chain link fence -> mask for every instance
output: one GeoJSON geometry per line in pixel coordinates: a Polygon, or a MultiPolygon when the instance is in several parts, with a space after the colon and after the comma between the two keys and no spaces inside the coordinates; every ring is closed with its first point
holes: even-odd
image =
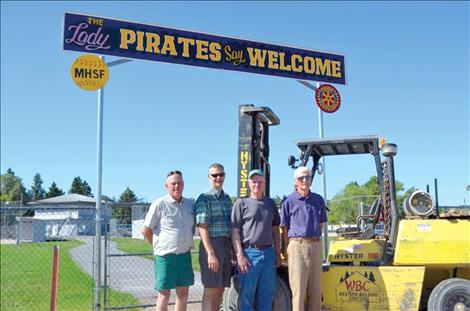
{"type": "Polygon", "coordinates": [[[55,208],[43,208],[28,206],[11,202],[6,205],[3,201],[0,209],[1,233],[1,291],[0,306],[1,310],[48,310],[50,305],[53,252],[54,245],[58,245],[60,250],[59,283],[57,306],[58,310],[90,310],[93,302],[93,276],[83,269],[83,265],[92,265],[94,236],[95,232],[94,223],[94,208],[86,207],[69,209],[55,208]],[[89,242],[90,248],[86,247],[89,242]]]}
{"type": "MultiPolygon", "coordinates": [[[[57,310],[92,310],[94,306],[94,255],[96,239],[95,234],[95,209],[94,205],[55,207],[27,206],[13,202],[3,203],[0,209],[1,233],[1,291],[0,310],[48,310],[50,305],[53,252],[54,244],[60,247],[60,255],[57,310]]],[[[152,247],[144,240],[140,232],[149,204],[119,204],[103,204],[101,245],[102,299],[101,304],[104,310],[125,309],[154,309],[156,302],[156,293],[154,289],[154,273],[152,247]]],[[[197,250],[199,245],[199,238],[195,236],[195,247],[192,251],[193,265],[195,272],[195,285],[191,286],[188,304],[188,310],[200,310],[203,288],[200,280],[197,250]]],[[[175,300],[174,295],[169,302],[173,304],[175,300]]]]}
{"type": "MultiPolygon", "coordinates": [[[[115,203],[110,207],[109,229],[105,235],[105,274],[104,285],[106,289],[104,297],[105,301],[105,309],[111,310],[135,307],[144,308],[154,307],[156,302],[154,274],[154,268],[152,248],[144,239],[141,232],[145,216],[149,208],[149,204],[115,203]],[[117,295],[118,292],[125,292],[130,294],[133,298],[117,295]]],[[[189,288],[188,310],[200,310],[200,303],[202,298],[203,288],[200,281],[198,255],[199,240],[197,235],[194,240],[194,246],[192,253],[193,268],[195,275],[195,284],[189,288]]],[[[173,290],[170,304],[174,304],[175,294],[173,290]]]]}

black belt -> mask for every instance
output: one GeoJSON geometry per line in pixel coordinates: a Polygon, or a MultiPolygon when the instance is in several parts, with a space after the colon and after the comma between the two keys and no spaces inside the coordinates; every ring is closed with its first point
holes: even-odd
{"type": "Polygon", "coordinates": [[[267,244],[263,245],[261,244],[257,244],[243,243],[243,247],[244,249],[247,248],[252,248],[260,250],[262,250],[267,248],[272,247],[272,244],[267,244]]]}

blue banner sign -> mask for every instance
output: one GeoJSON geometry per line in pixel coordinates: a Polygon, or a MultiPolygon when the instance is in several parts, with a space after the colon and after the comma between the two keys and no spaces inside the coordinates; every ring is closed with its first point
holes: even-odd
{"type": "Polygon", "coordinates": [[[65,50],[114,56],[124,58],[158,61],[218,69],[238,71],[298,79],[340,84],[345,84],[345,69],[344,56],[335,54],[296,48],[221,36],[151,25],[81,14],[65,13],[64,24],[63,49],[65,50]]]}

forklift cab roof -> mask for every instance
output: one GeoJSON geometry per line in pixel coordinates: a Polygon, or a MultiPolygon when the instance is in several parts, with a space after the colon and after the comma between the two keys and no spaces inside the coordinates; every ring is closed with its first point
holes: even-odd
{"type": "Polygon", "coordinates": [[[359,154],[371,154],[374,158],[380,185],[383,186],[382,178],[380,154],[379,137],[375,135],[368,136],[362,136],[342,138],[306,140],[297,141],[297,145],[301,152],[300,159],[301,166],[306,166],[311,156],[313,160],[312,174],[315,174],[321,157],[326,156],[348,155],[359,154]]]}

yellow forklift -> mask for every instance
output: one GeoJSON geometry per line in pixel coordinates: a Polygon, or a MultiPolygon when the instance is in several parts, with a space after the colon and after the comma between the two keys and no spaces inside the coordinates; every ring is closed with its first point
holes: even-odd
{"type": "MultiPolygon", "coordinates": [[[[300,152],[299,159],[289,156],[289,165],[294,168],[298,164],[304,166],[311,165],[312,175],[316,174],[321,157],[367,154],[371,155],[376,168],[381,194],[370,207],[367,215],[358,215],[356,227],[338,231],[336,240],[330,242],[322,277],[322,310],[393,310],[470,311],[470,218],[468,213],[440,213],[436,211],[431,198],[427,193],[420,191],[413,193],[404,203],[405,219],[399,219],[395,188],[394,157],[398,152],[395,144],[381,142],[378,136],[361,136],[349,138],[304,140],[296,142],[300,152]]],[[[239,155],[239,196],[247,196],[245,169],[262,168],[270,175],[268,134],[269,126],[279,124],[279,118],[267,107],[240,106],[239,155]]],[[[278,270],[277,291],[273,309],[283,311],[291,310],[290,294],[287,265],[283,264],[278,270]]],[[[224,294],[223,310],[238,310],[236,275],[231,286],[224,294]]],[[[324,243],[328,243],[328,236],[323,236],[324,243]]]]}

